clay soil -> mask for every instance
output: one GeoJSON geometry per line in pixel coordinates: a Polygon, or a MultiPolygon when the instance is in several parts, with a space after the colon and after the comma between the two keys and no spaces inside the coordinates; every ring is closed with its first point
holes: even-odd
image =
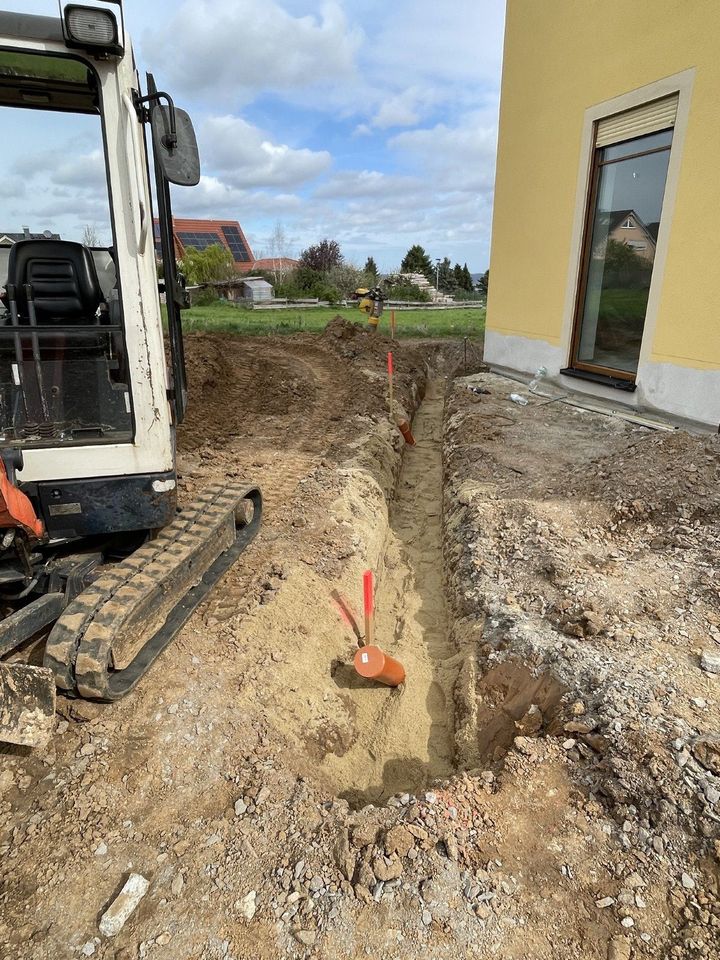
{"type": "Polygon", "coordinates": [[[191,404],[178,438],[182,503],[213,482],[259,482],[266,498],[263,530],[130,697],[112,706],[60,699],[57,731],[47,748],[0,752],[0,959],[57,960],[93,956],[102,960],[273,960],[280,957],[552,960],[720,957],[720,675],[711,672],[720,652],[720,597],[716,575],[720,447],[716,437],[652,430],[538,395],[483,370],[476,348],[448,341],[394,344],[338,319],[321,335],[258,339],[194,334],[187,343],[191,404]],[[377,642],[405,665],[407,682],[394,690],[360,679],[351,667],[361,631],[361,576],[368,567],[377,573],[377,642]],[[131,872],[149,880],[148,892],[116,938],[102,937],[97,924],[131,872]],[[397,413],[411,419],[416,445],[408,448],[387,415],[386,350],[395,349],[397,413]],[[529,397],[525,408],[509,401],[516,390],[529,397]]]}

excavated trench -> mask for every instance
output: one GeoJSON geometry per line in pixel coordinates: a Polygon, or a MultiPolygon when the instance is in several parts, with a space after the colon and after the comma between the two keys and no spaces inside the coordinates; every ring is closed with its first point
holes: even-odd
{"type": "Polygon", "coordinates": [[[442,445],[444,382],[432,379],[411,426],[417,445],[406,449],[394,496],[389,506],[389,523],[378,571],[376,599],[376,644],[404,664],[408,681],[396,691],[354,677],[352,669],[346,662],[335,669],[334,678],[350,705],[357,736],[349,750],[333,764],[339,794],[355,806],[381,803],[396,793],[417,792],[434,779],[449,777],[455,767],[453,689],[459,663],[450,635],[443,571],[442,544],[443,539],[442,510],[443,489],[442,445]]]}
{"type": "Polygon", "coordinates": [[[517,658],[488,663],[482,649],[489,636],[481,619],[455,620],[457,606],[451,599],[464,586],[453,581],[454,521],[458,503],[449,502],[444,489],[443,434],[445,427],[445,380],[431,379],[411,425],[417,445],[406,448],[393,496],[387,507],[387,531],[379,552],[377,572],[375,643],[405,666],[407,682],[396,691],[362,679],[353,672],[351,651],[337,661],[332,672],[351,721],[352,735],[346,738],[341,749],[331,750],[321,759],[321,769],[339,795],[356,808],[368,804],[381,805],[394,795],[419,792],[461,770],[481,770],[501,762],[518,734],[536,736],[551,723],[566,688],[547,672],[536,673],[517,658]]]}

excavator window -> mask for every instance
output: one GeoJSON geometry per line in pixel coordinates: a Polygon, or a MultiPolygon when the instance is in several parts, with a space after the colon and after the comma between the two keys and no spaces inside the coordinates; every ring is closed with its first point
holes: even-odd
{"type": "Polygon", "coordinates": [[[0,234],[0,444],[16,446],[48,446],[127,442],[133,438],[132,409],[120,290],[114,253],[113,223],[108,190],[99,85],[89,64],[77,58],[0,49],[0,116],[4,146],[0,158],[0,192],[3,196],[0,234]]]}

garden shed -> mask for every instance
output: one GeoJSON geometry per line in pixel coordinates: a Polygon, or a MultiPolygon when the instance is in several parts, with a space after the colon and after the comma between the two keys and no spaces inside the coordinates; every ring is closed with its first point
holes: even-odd
{"type": "Polygon", "coordinates": [[[274,293],[272,285],[262,277],[237,277],[228,280],[216,282],[211,285],[217,290],[218,296],[232,302],[248,301],[255,303],[273,301],[274,293]]]}

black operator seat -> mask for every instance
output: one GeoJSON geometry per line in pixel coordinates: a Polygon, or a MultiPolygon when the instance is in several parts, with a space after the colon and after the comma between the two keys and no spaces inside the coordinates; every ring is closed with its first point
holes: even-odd
{"type": "Polygon", "coordinates": [[[28,284],[38,325],[69,324],[96,324],[98,307],[104,300],[91,251],[83,244],[71,241],[43,239],[18,241],[12,246],[9,256],[7,286],[13,288],[20,322],[28,322],[29,314],[26,288],[28,284]]]}

